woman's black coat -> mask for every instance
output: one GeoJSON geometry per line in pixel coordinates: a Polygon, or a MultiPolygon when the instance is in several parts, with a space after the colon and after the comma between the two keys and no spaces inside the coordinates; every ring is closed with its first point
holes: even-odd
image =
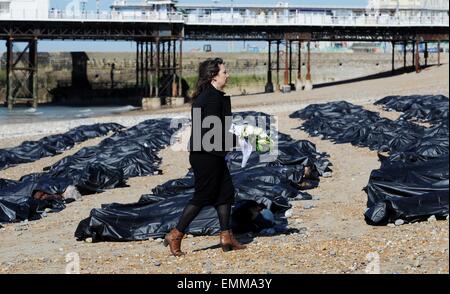
{"type": "Polygon", "coordinates": [[[206,89],[197,96],[192,106],[191,112],[192,122],[192,127],[191,136],[189,144],[189,151],[194,152],[206,152],[218,156],[225,157],[228,152],[231,151],[234,146],[236,146],[237,140],[236,136],[229,132],[232,117],[230,96],[226,96],[224,92],[217,90],[213,85],[209,84],[206,89]],[[221,139],[216,136],[212,136],[210,141],[214,147],[211,151],[201,144],[205,135],[214,128],[214,125],[202,127],[202,123],[207,116],[215,116],[219,118],[221,123],[221,139]],[[201,120],[194,118],[194,109],[201,110],[201,120]],[[222,144],[218,149],[214,144],[220,142],[216,140],[221,140],[222,144]],[[197,134],[194,136],[194,131],[197,134]]]}

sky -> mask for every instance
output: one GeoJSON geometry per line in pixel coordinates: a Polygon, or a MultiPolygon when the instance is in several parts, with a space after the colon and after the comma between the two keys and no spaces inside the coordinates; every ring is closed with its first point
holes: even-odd
{"type": "MultiPolygon", "coordinates": [[[[76,41],[68,40],[66,41],[40,41],[38,47],[40,52],[82,51],[113,52],[120,52],[129,51],[134,52],[136,47],[134,42],[91,41],[76,41]]],[[[287,2],[292,5],[332,5],[365,6],[368,0],[283,0],[219,0],[219,3],[225,4],[229,3],[242,4],[276,4],[279,2],[287,2]]],[[[210,44],[214,52],[221,52],[230,50],[239,51],[246,46],[255,46],[262,47],[266,46],[260,42],[248,42],[245,44],[242,42],[233,42],[233,45],[228,42],[208,42],[201,41],[197,42],[185,42],[183,45],[185,51],[189,51],[203,48],[204,43],[210,44]]],[[[50,0],[50,8],[64,9],[72,0],[50,0]]],[[[213,3],[213,0],[179,0],[178,4],[200,4],[213,3]]],[[[100,9],[105,10],[109,10],[109,6],[113,3],[113,0],[100,0],[100,9]]],[[[96,0],[88,0],[87,10],[96,10],[96,0]]],[[[0,41],[0,52],[5,51],[5,47],[0,41]]],[[[129,0],[129,2],[140,2],[140,0],[129,0]]]]}

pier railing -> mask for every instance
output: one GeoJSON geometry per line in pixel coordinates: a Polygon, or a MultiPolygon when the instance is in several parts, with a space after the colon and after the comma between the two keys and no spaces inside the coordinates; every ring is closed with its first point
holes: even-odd
{"type": "Polygon", "coordinates": [[[239,13],[225,12],[205,14],[200,12],[190,12],[186,14],[179,12],[137,11],[90,11],[80,12],[51,9],[47,15],[41,15],[35,10],[16,10],[10,13],[0,13],[0,20],[49,20],[72,21],[107,21],[130,22],[136,21],[143,22],[182,22],[188,25],[271,25],[324,26],[384,26],[388,27],[415,26],[449,26],[449,16],[448,11],[415,11],[416,15],[380,13],[360,14],[356,15],[350,10],[345,12],[346,16],[335,16],[325,12],[321,13],[317,13],[303,12],[299,11],[294,14],[290,13],[289,15],[278,14],[267,15],[263,14],[257,15],[243,15],[239,13]]]}
{"type": "Polygon", "coordinates": [[[179,12],[166,12],[140,11],[123,13],[115,11],[90,11],[82,12],[59,10],[53,9],[49,11],[48,15],[39,14],[37,10],[15,10],[14,12],[6,14],[7,13],[0,14],[0,20],[49,20],[72,21],[117,21],[130,22],[134,21],[145,22],[183,22],[184,18],[183,14],[179,12]]]}
{"type": "Polygon", "coordinates": [[[173,12],[167,13],[148,11],[139,11],[123,13],[116,11],[99,11],[101,12],[91,11],[83,13],[74,13],[70,11],[50,11],[49,15],[49,19],[68,20],[93,20],[91,21],[100,20],[127,21],[147,21],[151,22],[155,21],[168,22],[175,21],[180,22],[184,21],[183,14],[179,12],[173,12]]]}
{"type": "Polygon", "coordinates": [[[293,16],[258,16],[224,15],[220,16],[200,14],[188,14],[185,18],[186,24],[191,25],[280,25],[294,25],[321,26],[325,25],[330,26],[425,26],[449,26],[449,19],[448,15],[429,16],[366,16],[350,16],[340,17],[328,15],[300,14],[293,16]]]}

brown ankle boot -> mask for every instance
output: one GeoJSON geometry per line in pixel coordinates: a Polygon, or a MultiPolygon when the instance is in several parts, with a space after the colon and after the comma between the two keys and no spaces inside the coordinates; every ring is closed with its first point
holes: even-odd
{"type": "Polygon", "coordinates": [[[225,252],[233,250],[239,250],[246,249],[246,246],[243,245],[238,242],[234,237],[231,230],[226,230],[228,231],[222,231],[220,234],[220,243],[223,251],[225,252]]]}
{"type": "Polygon", "coordinates": [[[174,228],[167,234],[166,235],[163,243],[165,247],[169,246],[171,253],[175,256],[180,256],[185,255],[185,253],[181,251],[181,242],[183,238],[184,234],[175,228],[174,228]]]}

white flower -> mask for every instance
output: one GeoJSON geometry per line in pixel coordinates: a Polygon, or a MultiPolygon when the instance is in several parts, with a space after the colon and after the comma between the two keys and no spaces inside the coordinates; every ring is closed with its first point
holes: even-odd
{"type": "Polygon", "coordinates": [[[262,146],[271,144],[271,141],[267,139],[258,139],[257,141],[257,145],[262,146]]]}
{"type": "Polygon", "coordinates": [[[248,137],[247,128],[248,127],[244,127],[242,131],[241,130],[241,135],[239,135],[243,138],[247,138],[248,137]]]}
{"type": "Polygon", "coordinates": [[[254,134],[257,136],[261,135],[262,132],[263,134],[263,129],[258,127],[256,127],[254,131],[254,134]]]}
{"type": "Polygon", "coordinates": [[[244,126],[242,125],[237,125],[233,123],[232,124],[229,131],[237,136],[241,136],[243,132],[244,128],[244,126]]]}
{"type": "Polygon", "coordinates": [[[251,125],[247,125],[246,127],[246,131],[249,137],[250,136],[254,135],[255,128],[251,125]]]}
{"type": "Polygon", "coordinates": [[[264,132],[260,134],[259,137],[261,139],[267,139],[268,137],[268,135],[264,132]]]}

